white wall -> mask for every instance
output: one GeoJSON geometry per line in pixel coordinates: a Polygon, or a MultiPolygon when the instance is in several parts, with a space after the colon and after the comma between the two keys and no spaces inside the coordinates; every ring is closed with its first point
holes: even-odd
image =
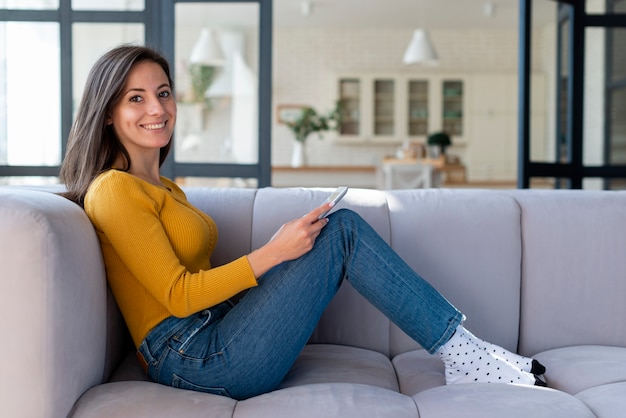
{"type": "MultiPolygon", "coordinates": [[[[489,74],[497,75],[513,84],[502,86],[508,110],[516,119],[517,104],[518,38],[517,27],[509,30],[461,30],[431,31],[430,36],[440,56],[440,65],[436,68],[404,65],[400,60],[413,32],[405,30],[348,30],[278,29],[274,35],[273,90],[273,112],[279,104],[308,104],[320,111],[330,110],[337,98],[337,75],[346,72],[388,72],[423,74],[442,72],[482,76],[479,87],[488,86],[489,74]]],[[[481,147],[479,141],[493,142],[493,138],[469,137],[464,148],[451,151],[461,155],[468,166],[470,179],[514,180],[516,175],[517,142],[516,125],[503,128],[498,135],[496,152],[491,156],[486,155],[493,146],[481,147]],[[481,164],[473,168],[472,163],[481,164]]],[[[312,165],[375,165],[383,156],[395,153],[395,146],[338,144],[333,141],[334,133],[328,133],[323,141],[313,137],[308,140],[308,162],[312,165]]],[[[290,131],[274,122],[272,160],[274,165],[289,165],[293,141],[290,131]]],[[[533,50],[533,70],[540,71],[543,58],[539,47],[533,50]]],[[[472,90],[472,102],[481,101],[481,88],[472,90]]]]}

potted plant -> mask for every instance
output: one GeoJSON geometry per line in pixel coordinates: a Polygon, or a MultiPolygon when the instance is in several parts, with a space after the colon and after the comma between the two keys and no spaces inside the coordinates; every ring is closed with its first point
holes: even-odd
{"type": "Polygon", "coordinates": [[[446,148],[452,144],[451,137],[445,132],[441,131],[430,134],[427,139],[427,144],[433,158],[437,158],[441,155],[445,155],[446,148]]]}
{"type": "Polygon", "coordinates": [[[216,67],[199,64],[191,64],[189,68],[189,73],[191,77],[191,86],[192,94],[191,101],[199,103],[205,102],[208,106],[208,102],[204,95],[206,91],[212,83],[216,72],[216,67]]]}
{"type": "Polygon", "coordinates": [[[319,114],[314,108],[309,106],[302,108],[300,113],[297,117],[290,121],[286,122],[286,126],[291,130],[294,135],[296,142],[292,159],[292,166],[297,167],[302,166],[306,164],[305,151],[305,147],[306,139],[312,134],[317,133],[319,138],[323,138],[323,133],[332,130],[338,130],[340,125],[341,113],[341,108],[339,100],[334,109],[326,114],[319,114]]]}

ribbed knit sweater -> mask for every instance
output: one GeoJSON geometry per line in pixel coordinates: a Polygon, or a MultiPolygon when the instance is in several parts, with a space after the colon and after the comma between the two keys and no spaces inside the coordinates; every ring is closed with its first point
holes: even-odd
{"type": "Polygon", "coordinates": [[[257,282],[246,256],[219,267],[211,268],[210,257],[217,243],[218,232],[215,223],[209,216],[190,204],[184,193],[175,183],[164,177],[160,178],[165,187],[156,186],[128,173],[112,169],[98,176],[91,185],[85,197],[85,211],[96,229],[100,242],[108,281],[136,346],[140,344],[151,329],[170,316],[185,317],[222,302],[246,289],[256,286],[257,282]]]}

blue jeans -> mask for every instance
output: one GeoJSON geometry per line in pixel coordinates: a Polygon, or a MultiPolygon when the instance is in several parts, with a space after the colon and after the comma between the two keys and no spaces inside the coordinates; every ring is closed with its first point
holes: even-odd
{"type": "Polygon", "coordinates": [[[166,319],[151,331],[138,349],[148,364],[148,374],[153,380],[170,386],[223,395],[242,400],[272,390],[278,386],[307,342],[324,310],[345,278],[361,294],[429,352],[433,353],[450,338],[464,316],[430,285],[410,268],[359,215],[344,208],[332,214],[311,251],[299,258],[276,266],[259,279],[259,285],[251,290],[235,305],[224,303],[182,319],[173,317],[166,319]]]}

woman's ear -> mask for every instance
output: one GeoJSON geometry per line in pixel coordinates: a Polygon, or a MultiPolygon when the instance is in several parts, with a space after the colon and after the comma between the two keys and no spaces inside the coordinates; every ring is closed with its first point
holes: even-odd
{"type": "Polygon", "coordinates": [[[113,121],[110,115],[108,117],[107,115],[106,124],[107,125],[112,125],[113,123],[113,121]]]}

